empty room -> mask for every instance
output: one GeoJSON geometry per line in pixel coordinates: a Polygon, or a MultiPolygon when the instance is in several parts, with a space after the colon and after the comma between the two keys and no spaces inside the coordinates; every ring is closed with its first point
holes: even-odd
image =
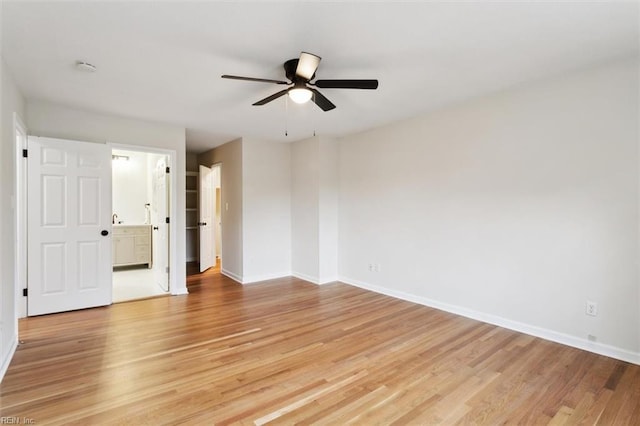
{"type": "Polygon", "coordinates": [[[0,1],[1,106],[0,159],[0,424],[325,424],[330,425],[571,424],[640,425],[640,4],[634,1],[567,2],[159,1],[0,1]]]}

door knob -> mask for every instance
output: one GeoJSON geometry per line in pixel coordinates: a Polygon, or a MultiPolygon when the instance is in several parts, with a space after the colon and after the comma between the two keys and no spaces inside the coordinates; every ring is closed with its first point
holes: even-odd
{"type": "Polygon", "coordinates": [[[102,236],[106,236],[110,233],[106,230],[102,230],[101,233],[102,236]]]}
{"type": "Polygon", "coordinates": [[[157,226],[153,226],[153,230],[158,230],[159,228],[157,226]]]}

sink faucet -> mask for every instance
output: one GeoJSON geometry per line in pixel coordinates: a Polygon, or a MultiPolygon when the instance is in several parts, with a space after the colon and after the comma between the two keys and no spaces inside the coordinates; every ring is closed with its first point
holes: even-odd
{"type": "Polygon", "coordinates": [[[113,213],[112,218],[112,224],[115,224],[116,222],[116,218],[117,220],[118,216],[116,213],[113,213]]]}

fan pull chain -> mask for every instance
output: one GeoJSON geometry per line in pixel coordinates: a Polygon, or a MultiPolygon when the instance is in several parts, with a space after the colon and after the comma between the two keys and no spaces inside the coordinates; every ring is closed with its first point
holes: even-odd
{"type": "MultiPolygon", "coordinates": [[[[313,120],[313,135],[315,138],[316,134],[317,114],[315,113],[315,109],[312,108],[313,120]]],[[[314,92],[312,92],[313,100],[314,105],[316,102],[316,93],[314,92]]]]}
{"type": "Polygon", "coordinates": [[[288,96],[285,96],[285,135],[287,138],[288,134],[288,96]]]}

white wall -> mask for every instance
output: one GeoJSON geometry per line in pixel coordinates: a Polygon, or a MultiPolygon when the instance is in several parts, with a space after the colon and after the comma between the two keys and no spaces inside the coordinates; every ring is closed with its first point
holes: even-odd
{"type": "MultiPolygon", "coordinates": [[[[0,55],[0,87],[1,101],[0,120],[1,124],[0,141],[0,201],[0,252],[1,256],[0,265],[0,379],[2,378],[17,344],[17,333],[16,296],[17,292],[15,278],[15,246],[14,242],[15,228],[14,220],[16,191],[15,164],[14,113],[18,114],[22,120],[26,122],[25,100],[19,91],[4,61],[0,55]]],[[[24,301],[20,299],[19,306],[24,305],[24,301]]]]}
{"type": "Polygon", "coordinates": [[[145,204],[151,202],[151,178],[150,176],[151,172],[148,166],[150,154],[145,153],[119,150],[114,150],[113,153],[117,155],[126,155],[130,159],[126,161],[120,160],[112,162],[112,212],[118,215],[116,223],[121,222],[126,225],[130,225],[145,224],[146,216],[145,204]]]}
{"type": "Polygon", "coordinates": [[[341,280],[588,349],[640,363],[640,295],[638,271],[639,182],[638,153],[638,62],[622,62],[528,85],[458,105],[415,119],[344,138],[340,148],[340,186],[339,261],[341,280]],[[585,316],[585,300],[598,302],[598,317],[585,316]],[[381,263],[381,272],[369,272],[369,262],[381,263]],[[588,342],[588,335],[596,336],[597,342],[588,342]]]}
{"type": "Polygon", "coordinates": [[[242,282],[247,283],[291,275],[291,171],[290,148],[288,144],[275,143],[247,138],[243,138],[243,274],[242,282]]]}
{"type": "Polygon", "coordinates": [[[320,259],[319,244],[319,194],[320,190],[319,155],[319,148],[318,137],[308,139],[290,144],[291,150],[291,225],[292,275],[313,282],[319,282],[319,263],[320,259]]]}
{"type": "Polygon", "coordinates": [[[219,165],[215,165],[212,169],[213,179],[213,185],[215,193],[213,199],[214,219],[215,223],[214,228],[214,243],[215,255],[219,260],[221,256],[221,238],[222,230],[221,232],[222,216],[221,193],[221,168],[219,165]]]}
{"type": "Polygon", "coordinates": [[[316,283],[324,283],[337,280],[338,264],[337,250],[338,236],[338,146],[335,141],[324,137],[315,137],[291,144],[291,158],[292,182],[291,186],[292,274],[300,278],[316,283]]]}
{"type": "Polygon", "coordinates": [[[319,236],[319,283],[326,283],[338,280],[338,240],[339,188],[339,159],[338,142],[322,136],[319,141],[319,200],[318,204],[319,236]]]}
{"type": "Polygon", "coordinates": [[[186,294],[185,232],[185,129],[181,127],[94,113],[43,102],[29,102],[27,106],[27,119],[29,123],[30,134],[34,135],[99,143],[112,143],[134,145],[143,147],[176,151],[176,164],[172,168],[172,173],[175,173],[177,198],[175,217],[171,218],[176,237],[174,241],[176,252],[175,281],[171,285],[171,293],[176,294],[186,294]]]}

